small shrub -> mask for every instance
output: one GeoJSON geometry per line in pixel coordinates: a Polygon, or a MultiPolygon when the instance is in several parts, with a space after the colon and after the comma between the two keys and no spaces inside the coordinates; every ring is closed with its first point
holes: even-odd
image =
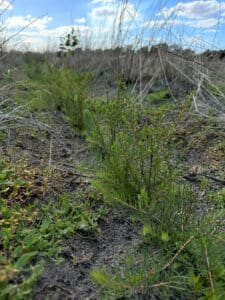
{"type": "Polygon", "coordinates": [[[164,112],[158,111],[146,116],[134,99],[124,97],[114,99],[110,101],[98,101],[92,109],[85,112],[86,132],[87,138],[92,148],[96,151],[101,162],[101,166],[97,174],[97,179],[94,183],[107,199],[113,202],[127,203],[136,207],[144,209],[148,208],[153,200],[159,199],[161,191],[172,182],[174,181],[175,172],[172,172],[172,156],[171,151],[173,126],[168,124],[163,125],[164,116],[164,112]],[[146,193],[148,200],[143,202],[140,196],[141,191],[146,193]]]}
{"type": "Polygon", "coordinates": [[[99,159],[103,159],[110,155],[111,149],[112,146],[119,133],[129,131],[135,130],[138,125],[139,114],[134,99],[124,98],[114,98],[110,100],[102,99],[96,99],[87,103],[87,106],[84,112],[84,121],[85,125],[86,137],[90,145],[94,152],[93,153],[97,155],[99,159]]]}

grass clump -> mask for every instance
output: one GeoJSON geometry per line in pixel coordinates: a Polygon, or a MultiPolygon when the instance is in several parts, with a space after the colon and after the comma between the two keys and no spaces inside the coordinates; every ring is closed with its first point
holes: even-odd
{"type": "Polygon", "coordinates": [[[65,68],[55,69],[57,68],[52,68],[45,74],[43,79],[46,85],[47,85],[48,101],[53,101],[54,105],[57,110],[62,110],[70,122],[72,126],[82,131],[84,128],[83,113],[88,95],[87,84],[91,77],[90,73],[76,73],[69,69],[65,68]]]}
{"type": "Polygon", "coordinates": [[[27,75],[28,79],[15,83],[13,96],[19,104],[20,103],[25,104],[29,108],[31,112],[36,111],[42,111],[57,110],[62,111],[72,126],[74,128],[82,132],[84,128],[83,114],[88,96],[88,84],[92,78],[92,74],[88,72],[77,72],[64,66],[57,68],[44,63],[40,64],[29,64],[24,66],[23,72],[27,75]]]}

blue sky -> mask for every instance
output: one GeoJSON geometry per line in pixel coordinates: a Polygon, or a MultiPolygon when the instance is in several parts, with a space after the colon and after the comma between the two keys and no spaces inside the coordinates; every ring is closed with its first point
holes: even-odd
{"type": "Polygon", "coordinates": [[[196,0],[192,1],[188,0],[179,1],[173,0],[129,0],[131,1],[110,0],[15,0],[11,5],[9,0],[3,0],[0,5],[0,10],[8,9],[4,14],[4,22],[6,23],[7,31],[4,35],[8,36],[18,31],[36,18],[41,17],[22,32],[11,43],[11,47],[16,47],[22,49],[39,50],[56,49],[60,37],[74,27],[82,45],[90,47],[108,47],[115,46],[117,42],[123,45],[128,44],[132,44],[137,47],[162,42],[176,43],[185,47],[191,47],[200,51],[209,48],[225,48],[225,0],[196,0]],[[123,16],[123,25],[120,36],[118,36],[119,19],[118,15],[123,16]]]}

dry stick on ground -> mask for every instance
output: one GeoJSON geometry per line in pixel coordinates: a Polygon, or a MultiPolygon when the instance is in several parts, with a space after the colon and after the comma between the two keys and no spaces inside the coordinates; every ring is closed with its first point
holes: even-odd
{"type": "Polygon", "coordinates": [[[194,96],[193,94],[193,98],[192,105],[189,112],[187,116],[189,115],[193,107],[194,107],[196,112],[204,117],[209,118],[209,115],[205,111],[207,110],[201,111],[198,102],[200,98],[204,104],[205,109],[206,108],[210,108],[210,107],[215,109],[215,104],[217,107],[217,111],[220,117],[210,117],[212,118],[216,121],[224,121],[225,119],[225,114],[224,105],[221,101],[221,99],[225,100],[225,96],[224,94],[210,79],[208,73],[208,68],[204,70],[204,72],[197,67],[201,66],[199,67],[205,67],[201,64],[196,63],[193,61],[194,65],[192,67],[194,72],[200,77],[196,80],[192,78],[188,75],[186,74],[173,63],[167,59],[167,63],[178,72],[192,84],[196,86],[196,91],[194,96]],[[205,82],[210,86],[216,90],[218,94],[218,97],[211,92],[210,90],[204,82],[205,82]],[[206,100],[205,95],[208,95],[207,99],[206,100]]]}
{"type": "Polygon", "coordinates": [[[199,97],[200,95],[201,97],[201,89],[204,79],[205,78],[203,74],[202,74],[198,82],[197,89],[194,95],[193,96],[193,101],[195,109],[197,113],[200,113],[198,107],[197,101],[199,97]]]}
{"type": "Polygon", "coordinates": [[[21,127],[28,126],[43,130],[49,133],[50,134],[52,134],[52,132],[51,128],[47,125],[39,121],[29,118],[22,117],[17,115],[16,113],[18,110],[17,111],[16,109],[9,113],[7,113],[5,114],[0,111],[0,131],[6,130],[7,129],[11,129],[21,127]]]}
{"type": "MultiPolygon", "coordinates": [[[[130,285],[123,285],[124,288],[129,289],[142,290],[147,288],[150,289],[165,286],[171,286],[171,284],[180,284],[180,282],[176,281],[170,281],[166,282],[160,282],[147,286],[135,286],[137,287],[130,285]]],[[[170,267],[180,254],[190,243],[195,237],[196,236],[191,236],[182,246],[168,263],[163,266],[162,270],[164,271],[170,267]]],[[[147,277],[148,277],[155,274],[157,272],[153,271],[150,271],[152,272],[149,272],[147,277]]]]}
{"type": "Polygon", "coordinates": [[[58,170],[62,172],[68,171],[70,173],[75,176],[86,178],[95,179],[96,177],[96,176],[88,174],[83,174],[76,171],[73,171],[74,168],[75,167],[70,165],[64,164],[61,165],[67,167],[67,170],[66,168],[63,169],[62,167],[58,166],[54,166],[54,169],[58,170]],[[69,166],[70,169],[68,169],[69,166]]]}
{"type": "MultiPolygon", "coordinates": [[[[159,282],[151,285],[145,286],[139,286],[134,289],[137,291],[142,291],[147,288],[147,289],[151,289],[165,286],[172,286],[172,284],[181,284],[181,282],[177,281],[169,281],[167,282],[159,282]]],[[[135,288],[131,285],[124,285],[123,287],[127,289],[135,288]]]]}
{"type": "Polygon", "coordinates": [[[194,235],[190,237],[181,247],[169,262],[163,266],[163,270],[165,270],[169,268],[171,264],[175,261],[180,254],[195,237],[194,235]]]}
{"type": "Polygon", "coordinates": [[[49,158],[48,167],[51,168],[52,162],[52,156],[53,142],[52,136],[50,137],[49,148],[49,158]]]}
{"type": "MultiPolygon", "coordinates": [[[[199,114],[205,117],[210,117],[207,112],[206,109],[213,108],[217,113],[217,117],[214,117],[215,120],[218,120],[218,117],[222,114],[223,116],[222,121],[224,118],[224,106],[218,98],[214,95],[211,92],[208,88],[204,86],[204,81],[206,81],[206,80],[211,84],[210,78],[201,72],[198,73],[200,73],[200,77],[195,95],[193,97],[193,102],[195,107],[195,111],[199,114]],[[203,112],[199,110],[198,99],[201,99],[202,103],[202,108],[205,108],[206,113],[203,112]],[[205,97],[203,93],[203,92],[209,96],[207,99],[205,97]]],[[[221,122],[221,117],[220,120],[221,122]]]]}
{"type": "MultiPolygon", "coordinates": [[[[173,263],[181,253],[191,242],[195,237],[194,235],[190,237],[181,247],[172,258],[169,262],[165,264],[159,272],[167,270],[173,263]]],[[[156,274],[156,271],[155,270],[151,270],[151,271],[147,273],[144,277],[144,278],[148,278],[148,277],[156,274]]]]}
{"type": "MultiPolygon", "coordinates": [[[[193,65],[193,68],[197,74],[199,74],[200,77],[204,77],[204,81],[207,82],[208,85],[213,88],[218,92],[220,98],[225,99],[225,95],[224,94],[210,79],[208,74],[208,69],[205,70],[205,73],[204,73],[198,69],[196,69],[193,65]]],[[[203,81],[202,84],[202,91],[204,91],[209,97],[211,102],[213,101],[219,108],[220,109],[224,110],[224,104],[222,104],[220,100],[216,97],[204,83],[203,81]]],[[[202,99],[203,98],[204,98],[202,94],[201,92],[202,99]]]]}
{"type": "Polygon", "coordinates": [[[205,255],[207,267],[209,279],[211,288],[213,295],[215,294],[215,289],[214,285],[213,278],[210,266],[210,262],[208,252],[207,246],[205,241],[203,242],[205,253],[205,255]]]}

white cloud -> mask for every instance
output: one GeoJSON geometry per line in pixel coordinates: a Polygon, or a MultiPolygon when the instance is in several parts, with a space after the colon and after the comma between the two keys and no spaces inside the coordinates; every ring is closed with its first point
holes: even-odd
{"type": "Polygon", "coordinates": [[[158,20],[151,20],[147,22],[145,22],[144,27],[153,28],[158,29],[167,27],[171,26],[181,25],[188,26],[194,28],[199,28],[199,29],[203,28],[207,28],[209,29],[214,27],[225,23],[225,18],[220,19],[216,18],[209,18],[205,19],[196,20],[178,19],[170,19],[166,20],[162,19],[158,20]]]}
{"type": "Polygon", "coordinates": [[[93,18],[106,18],[110,16],[114,16],[116,13],[116,9],[115,7],[107,6],[102,6],[100,7],[94,8],[91,13],[93,18]]]}
{"type": "Polygon", "coordinates": [[[188,18],[195,18],[199,19],[203,18],[207,18],[219,13],[223,13],[225,10],[225,3],[224,1],[220,2],[216,0],[194,0],[196,1],[186,2],[187,3],[181,2],[177,3],[176,5],[170,8],[163,8],[158,14],[158,15],[166,17],[170,17],[168,16],[173,15],[180,16],[188,18]]]}
{"type": "Polygon", "coordinates": [[[13,8],[13,6],[11,2],[7,0],[1,0],[0,3],[0,10],[12,10],[13,8]]]}
{"type": "MultiPolygon", "coordinates": [[[[132,3],[122,3],[122,2],[116,5],[103,5],[99,7],[94,8],[89,14],[91,18],[92,24],[105,19],[106,23],[107,27],[108,27],[112,26],[119,22],[121,19],[123,23],[128,23],[129,21],[133,21],[133,22],[137,21],[140,17],[140,15],[135,7],[132,3]]],[[[111,31],[113,28],[111,27],[111,31]]]]}
{"type": "Polygon", "coordinates": [[[44,30],[52,20],[52,18],[47,16],[45,16],[41,18],[37,18],[30,16],[32,15],[29,15],[25,16],[18,16],[8,17],[5,22],[6,25],[8,29],[19,29],[27,26],[30,28],[28,29],[40,30],[44,30]]]}
{"type": "Polygon", "coordinates": [[[197,22],[193,21],[194,22],[190,23],[190,26],[198,28],[211,28],[219,24],[223,24],[225,23],[225,19],[221,19],[219,20],[216,18],[211,18],[207,19],[199,20],[197,22]]]}
{"type": "Polygon", "coordinates": [[[82,17],[83,18],[79,18],[75,19],[75,23],[82,24],[86,23],[86,18],[82,17]]]}
{"type": "Polygon", "coordinates": [[[77,32],[77,35],[82,36],[84,36],[92,31],[92,28],[88,26],[84,25],[77,25],[73,26],[60,26],[53,29],[47,29],[40,33],[46,36],[51,36],[57,38],[58,38],[71,31],[71,27],[73,27],[75,31],[75,35],[77,32]]]}
{"type": "Polygon", "coordinates": [[[21,48],[25,50],[25,51],[27,50],[40,51],[46,48],[47,43],[45,39],[42,38],[44,37],[27,37],[22,39],[21,48]]]}
{"type": "Polygon", "coordinates": [[[89,3],[93,5],[99,4],[103,5],[109,3],[115,3],[115,0],[93,0],[89,3]]]}
{"type": "Polygon", "coordinates": [[[166,20],[162,19],[158,20],[150,20],[144,23],[143,27],[145,28],[160,29],[176,26],[176,25],[187,26],[198,29],[208,29],[208,33],[210,29],[212,33],[212,30],[213,32],[215,26],[225,24],[225,18],[219,18],[221,19],[215,18],[208,18],[206,19],[195,20],[189,19],[191,20],[183,19],[170,19],[166,20]]]}

